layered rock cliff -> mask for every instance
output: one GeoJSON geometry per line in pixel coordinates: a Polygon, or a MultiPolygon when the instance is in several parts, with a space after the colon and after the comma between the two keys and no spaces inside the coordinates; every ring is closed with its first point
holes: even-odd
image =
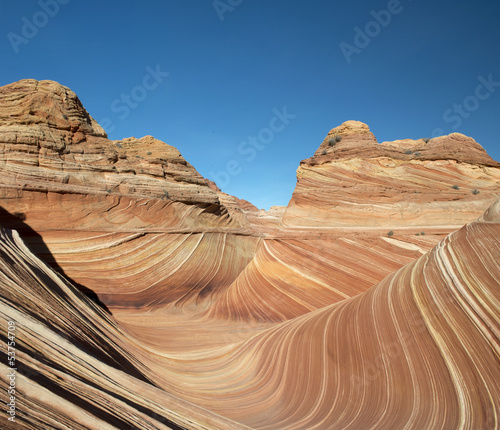
{"type": "Polygon", "coordinates": [[[406,140],[378,143],[366,124],[355,121],[349,121],[331,130],[312,158],[302,161],[297,171],[297,185],[284,217],[284,225],[288,227],[328,227],[353,226],[393,228],[403,226],[460,226],[478,216],[500,195],[500,164],[489,157],[485,150],[473,139],[457,133],[432,139],[406,140]]]}
{"type": "Polygon", "coordinates": [[[85,289],[93,291],[109,306],[125,306],[134,292],[173,289],[177,291],[158,298],[153,293],[142,300],[133,299],[132,308],[152,303],[160,305],[171,301],[196,302],[206,298],[228,285],[253,257],[258,238],[248,237],[249,225],[245,212],[247,204],[212,187],[182,156],[178,150],[150,136],[111,141],[84,108],[75,93],[56,82],[48,81],[23,80],[0,89],[0,164],[2,171],[0,182],[0,220],[3,226],[19,229],[31,247],[46,261],[85,289]],[[184,269],[177,268],[180,261],[184,269]]]}
{"type": "MultiPolygon", "coordinates": [[[[4,359],[0,364],[2,386],[14,387],[14,391],[8,394],[6,389],[0,390],[0,399],[5,406],[14,399],[14,419],[8,422],[9,415],[4,414],[1,428],[6,429],[129,429],[241,429],[245,427],[185,401],[159,388],[154,381],[157,377],[143,364],[146,360],[144,353],[117,325],[115,321],[29,251],[16,232],[0,227],[0,321],[3,327],[15,327],[8,331],[14,338],[11,350],[15,366],[9,367],[4,359]]],[[[2,348],[7,344],[4,334],[2,348]]]]}
{"type": "Polygon", "coordinates": [[[73,91],[55,82],[47,81],[24,80],[0,88],[0,165],[3,171],[0,192],[3,207],[10,212],[22,213],[31,226],[39,230],[52,230],[64,228],[83,230],[87,229],[133,231],[153,228],[163,230],[187,228],[191,229],[234,225],[241,227],[242,218],[235,220],[206,181],[182,156],[177,149],[149,136],[140,139],[130,138],[119,141],[109,141],[104,131],[86,111],[73,91]]]}

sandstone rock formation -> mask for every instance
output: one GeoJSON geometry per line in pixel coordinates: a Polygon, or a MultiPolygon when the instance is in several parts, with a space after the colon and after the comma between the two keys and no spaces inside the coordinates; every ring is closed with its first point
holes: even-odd
{"type": "Polygon", "coordinates": [[[222,192],[216,184],[203,178],[174,148],[150,136],[110,141],[70,89],[50,81],[25,80],[0,88],[0,272],[0,317],[17,322],[19,331],[19,421],[24,428],[85,428],[290,429],[497,428],[498,392],[500,245],[500,166],[473,139],[457,134],[437,138],[378,143],[366,124],[351,120],[332,130],[311,159],[302,161],[297,173],[297,186],[288,207],[261,211],[248,202],[222,192]]]}
{"type": "Polygon", "coordinates": [[[0,89],[0,163],[3,173],[0,189],[0,197],[6,210],[24,214],[30,225],[38,230],[54,230],[62,227],[81,230],[94,228],[105,230],[137,231],[152,226],[162,230],[189,228],[227,226],[237,222],[230,217],[215,191],[210,188],[207,182],[181,155],[178,150],[149,136],[140,139],[130,138],[119,141],[110,141],[103,130],[84,109],[75,93],[52,81],[23,80],[0,89]],[[46,208],[47,204],[51,206],[50,215],[46,208]],[[89,208],[85,213],[81,207],[89,208]]]}
{"type": "MultiPolygon", "coordinates": [[[[154,381],[156,376],[146,368],[144,354],[103,311],[31,253],[15,231],[1,228],[0,235],[0,320],[3,328],[10,322],[15,323],[15,362],[17,370],[15,380],[15,399],[16,413],[14,422],[8,421],[6,415],[2,417],[2,429],[29,429],[36,430],[44,428],[99,429],[126,429],[130,428],[151,429],[241,429],[245,427],[180,399],[158,388],[154,381]]],[[[4,388],[10,384],[8,376],[12,370],[4,359],[0,364],[2,384],[4,388]]],[[[10,402],[6,389],[1,389],[0,398],[4,405],[10,402]]]]}
{"type": "Polygon", "coordinates": [[[355,121],[349,121],[331,130],[312,158],[302,161],[297,172],[298,183],[284,217],[284,225],[288,227],[322,227],[357,226],[394,228],[402,226],[417,226],[428,227],[449,225],[458,227],[478,216],[500,193],[500,164],[489,157],[485,150],[473,139],[457,133],[432,139],[406,140],[378,143],[366,124],[355,121]]]}
{"type": "MultiPolygon", "coordinates": [[[[396,272],[363,294],[269,328],[243,341],[219,348],[208,348],[202,353],[169,344],[130,337],[97,307],[30,253],[15,232],[3,229],[0,236],[0,318],[4,326],[10,321],[15,321],[17,338],[17,424],[6,428],[59,428],[61,423],[70,428],[122,428],[253,429],[366,428],[497,428],[500,391],[497,382],[500,377],[498,362],[499,345],[500,219],[500,200],[484,216],[444,239],[434,250],[396,272]]],[[[2,381],[7,384],[8,367],[2,362],[2,381]]],[[[193,342],[187,335],[183,343],[193,342]]],[[[0,396],[6,402],[5,389],[0,396]]]]}

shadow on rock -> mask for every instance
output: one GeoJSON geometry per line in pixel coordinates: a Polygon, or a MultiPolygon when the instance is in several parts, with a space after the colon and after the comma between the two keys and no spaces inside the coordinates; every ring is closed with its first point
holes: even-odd
{"type": "Polygon", "coordinates": [[[96,293],[87,287],[76,282],[65,274],[64,270],[59,265],[43,240],[43,238],[25,222],[26,218],[25,214],[21,212],[10,213],[0,206],[0,226],[14,230],[17,230],[28,248],[39,258],[67,280],[90,299],[110,315],[112,314],[108,307],[101,301],[96,293]]]}

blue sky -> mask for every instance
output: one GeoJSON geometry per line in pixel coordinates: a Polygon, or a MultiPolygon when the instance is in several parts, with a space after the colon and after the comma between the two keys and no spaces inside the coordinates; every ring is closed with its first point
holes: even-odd
{"type": "Polygon", "coordinates": [[[381,1],[215,0],[114,1],[43,0],[4,2],[0,16],[0,86],[25,78],[56,80],[76,91],[89,113],[107,129],[110,139],[151,135],[176,147],[202,175],[216,181],[223,190],[265,208],[288,203],[296,183],[295,172],[301,159],[311,156],[330,129],[351,118],[367,123],[379,141],[423,137],[458,132],[474,137],[495,159],[500,160],[500,25],[500,4],[497,0],[463,1],[397,0],[381,1]]]}

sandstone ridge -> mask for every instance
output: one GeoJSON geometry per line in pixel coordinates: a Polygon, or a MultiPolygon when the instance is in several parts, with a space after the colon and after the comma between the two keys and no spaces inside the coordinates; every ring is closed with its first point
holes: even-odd
{"type": "Polygon", "coordinates": [[[312,157],[301,162],[297,172],[297,185],[284,217],[283,226],[296,228],[307,227],[319,227],[364,226],[392,228],[402,226],[438,226],[453,225],[458,227],[480,215],[500,194],[500,163],[492,159],[482,147],[472,138],[456,133],[432,139],[404,140],[378,143],[366,124],[355,121],[349,121],[331,130],[312,157]]]}
{"type": "Polygon", "coordinates": [[[0,165],[4,173],[0,187],[0,194],[5,210],[24,213],[29,222],[46,230],[61,228],[61,218],[67,228],[110,228],[135,229],[210,228],[233,225],[241,226],[247,222],[235,202],[232,212],[222,203],[217,192],[210,188],[208,182],[185,160],[177,149],[150,136],[113,141],[108,140],[105,132],[87,112],[73,91],[55,82],[47,81],[24,80],[0,88],[0,165]],[[53,209],[50,218],[37,213],[37,200],[42,208],[49,201],[53,209]],[[83,206],[92,207],[92,213],[82,219],[81,210],[83,206]]]}
{"type": "Polygon", "coordinates": [[[383,142],[379,143],[367,125],[358,121],[347,121],[331,130],[319,147],[312,158],[302,161],[303,164],[321,164],[333,159],[366,158],[384,157],[408,161],[413,160],[453,160],[457,162],[473,164],[479,166],[500,167],[500,163],[492,159],[480,144],[472,138],[459,133],[453,133],[449,135],[434,138],[409,139],[383,142]]]}

